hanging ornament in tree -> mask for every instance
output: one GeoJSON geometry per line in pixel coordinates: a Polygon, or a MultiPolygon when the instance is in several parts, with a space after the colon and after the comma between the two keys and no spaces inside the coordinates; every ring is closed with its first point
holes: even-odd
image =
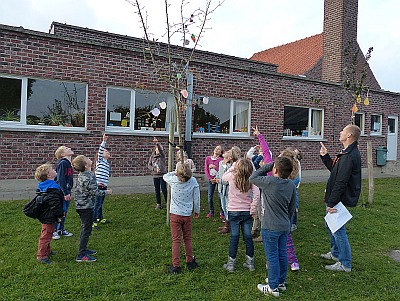
{"type": "Polygon", "coordinates": [[[160,110],[158,108],[154,108],[151,112],[154,116],[158,117],[160,114],[160,110]]]}
{"type": "Polygon", "coordinates": [[[205,103],[205,105],[208,104],[209,100],[209,98],[207,97],[203,97],[202,101],[204,105],[205,103]]]}
{"type": "Polygon", "coordinates": [[[361,100],[361,95],[358,95],[357,98],[357,103],[361,103],[362,99],[361,100]]]}
{"type": "Polygon", "coordinates": [[[364,101],[364,105],[367,106],[369,105],[369,99],[367,96],[364,101]]]}
{"type": "Polygon", "coordinates": [[[358,108],[356,104],[357,103],[354,103],[352,108],[352,112],[354,113],[358,112],[358,108]]]}
{"type": "Polygon", "coordinates": [[[193,42],[196,42],[196,36],[193,34],[191,34],[191,38],[193,42]]]}
{"type": "Polygon", "coordinates": [[[185,98],[189,97],[188,96],[188,91],[185,89],[181,91],[181,95],[185,98]]]}
{"type": "Polygon", "coordinates": [[[187,39],[184,40],[184,45],[189,45],[190,41],[187,39]]]}
{"type": "Polygon", "coordinates": [[[161,109],[166,109],[167,104],[166,103],[164,100],[163,102],[162,102],[159,104],[161,109]]]}
{"type": "Polygon", "coordinates": [[[181,79],[182,77],[183,76],[179,73],[176,75],[177,79],[181,79]]]}

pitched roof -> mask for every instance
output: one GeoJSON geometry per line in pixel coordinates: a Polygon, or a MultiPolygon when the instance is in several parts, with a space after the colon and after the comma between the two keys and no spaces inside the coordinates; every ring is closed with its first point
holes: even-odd
{"type": "Polygon", "coordinates": [[[250,59],[265,62],[276,64],[278,65],[278,72],[288,74],[297,75],[301,75],[312,69],[323,55],[323,33],[309,37],[290,43],[265,50],[254,54],[250,59]]]}

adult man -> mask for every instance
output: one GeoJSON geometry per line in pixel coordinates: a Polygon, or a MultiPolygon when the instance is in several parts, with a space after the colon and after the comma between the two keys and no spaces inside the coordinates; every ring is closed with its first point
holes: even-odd
{"type": "MultiPolygon", "coordinates": [[[[331,173],[326,186],[325,200],[327,212],[331,214],[337,211],[333,207],[341,201],[345,206],[352,207],[356,206],[360,195],[361,187],[361,157],[358,148],[358,140],[360,136],[360,128],[355,125],[347,125],[340,133],[340,140],[344,148],[333,160],[322,142],[321,143],[320,155],[325,166],[329,169],[331,173]]],[[[352,256],[350,246],[344,225],[333,234],[327,226],[330,237],[330,241],[331,251],[320,256],[324,258],[337,261],[335,264],[325,266],[327,270],[338,271],[351,272],[351,267],[352,256]]]]}

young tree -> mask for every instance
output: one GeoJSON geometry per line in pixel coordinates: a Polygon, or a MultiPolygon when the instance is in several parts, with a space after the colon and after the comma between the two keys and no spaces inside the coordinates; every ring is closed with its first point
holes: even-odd
{"type": "MultiPolygon", "coordinates": [[[[161,37],[166,43],[159,42],[160,38],[156,38],[151,34],[148,22],[148,11],[144,5],[138,0],[124,0],[133,6],[139,18],[139,23],[144,33],[144,45],[143,52],[145,59],[149,61],[152,65],[155,73],[167,86],[173,95],[174,101],[167,109],[174,118],[171,119],[169,125],[169,142],[168,171],[172,171],[174,159],[174,146],[180,149],[182,161],[183,159],[183,143],[182,118],[186,109],[192,105],[193,97],[193,75],[190,69],[190,63],[201,40],[206,29],[206,22],[210,20],[210,15],[226,0],[205,0],[202,7],[195,7],[187,0],[180,0],[180,4],[173,9],[172,2],[178,2],[177,0],[173,1],[164,0],[165,32],[161,37]],[[178,146],[174,142],[174,135],[175,125],[178,136],[178,146]],[[172,15],[179,15],[177,22],[173,20],[172,15]]],[[[170,193],[168,193],[167,210],[167,225],[169,222],[169,207],[170,193]]],[[[160,113],[158,109],[151,112],[156,115],[160,113]]],[[[161,105],[165,108],[165,102],[161,105]]]]}

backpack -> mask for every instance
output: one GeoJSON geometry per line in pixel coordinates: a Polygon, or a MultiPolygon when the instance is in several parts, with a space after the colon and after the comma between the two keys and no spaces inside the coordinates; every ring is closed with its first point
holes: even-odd
{"type": "Polygon", "coordinates": [[[25,205],[23,209],[23,213],[27,216],[31,218],[38,219],[42,212],[42,205],[45,194],[39,193],[32,199],[32,200],[25,205]]]}

